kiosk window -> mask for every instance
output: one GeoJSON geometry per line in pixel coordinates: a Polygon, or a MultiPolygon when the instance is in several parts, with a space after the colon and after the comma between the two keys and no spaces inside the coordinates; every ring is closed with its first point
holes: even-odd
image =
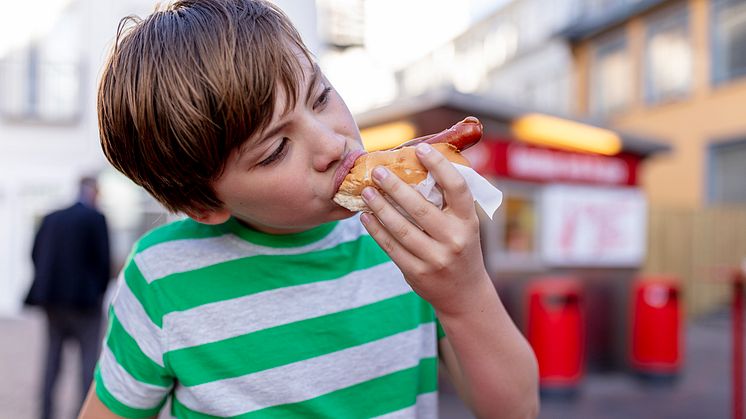
{"type": "Polygon", "coordinates": [[[533,254],[535,250],[536,212],[533,198],[524,196],[510,196],[505,198],[505,220],[503,238],[503,249],[505,253],[514,254],[533,254]]]}

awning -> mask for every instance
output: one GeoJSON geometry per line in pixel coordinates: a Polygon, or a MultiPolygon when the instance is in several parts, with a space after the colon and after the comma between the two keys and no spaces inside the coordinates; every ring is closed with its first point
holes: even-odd
{"type": "MultiPolygon", "coordinates": [[[[541,135],[535,130],[526,130],[523,135],[518,129],[521,122],[525,122],[528,116],[544,116],[542,123],[567,122],[562,126],[557,125],[557,129],[542,130],[556,133],[555,138],[536,138],[548,146],[572,149],[577,139],[584,137],[585,141],[592,143],[594,137],[603,142],[605,137],[616,137],[620,142],[620,151],[646,156],[657,153],[670,151],[671,147],[664,142],[640,135],[621,132],[591,121],[544,113],[540,113],[480,95],[464,94],[451,89],[444,89],[414,97],[402,99],[384,107],[372,110],[356,115],[356,119],[362,131],[377,126],[388,138],[379,141],[397,141],[391,137],[396,132],[400,133],[402,141],[412,137],[427,134],[446,128],[456,121],[450,120],[437,121],[441,115],[451,115],[455,114],[476,116],[484,123],[486,132],[495,131],[504,132],[506,136],[532,143],[531,138],[515,138],[522,136],[541,135]],[[575,138],[565,138],[566,144],[562,143],[563,135],[575,138]],[[407,126],[419,128],[420,132],[412,128],[406,129],[407,126]],[[604,133],[613,135],[597,135],[604,133]],[[574,131],[575,135],[567,134],[574,131]],[[386,127],[392,128],[387,132],[386,127]]],[[[587,149],[586,151],[597,152],[597,150],[587,149]]],[[[576,148],[585,146],[575,144],[576,148]]]]}

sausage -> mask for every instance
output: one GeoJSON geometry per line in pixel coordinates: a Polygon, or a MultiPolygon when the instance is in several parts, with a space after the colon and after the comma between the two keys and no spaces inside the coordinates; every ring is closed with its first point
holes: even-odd
{"type": "Polygon", "coordinates": [[[425,142],[430,144],[441,143],[448,143],[454,145],[458,150],[462,151],[477,143],[481,139],[483,131],[483,127],[479,120],[475,117],[469,116],[451,127],[438,133],[416,138],[406,142],[392,149],[397,149],[408,146],[413,146],[421,142],[425,142]]]}

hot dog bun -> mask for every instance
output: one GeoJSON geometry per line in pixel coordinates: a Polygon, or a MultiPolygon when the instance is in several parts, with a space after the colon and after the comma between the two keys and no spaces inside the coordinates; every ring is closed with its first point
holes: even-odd
{"type": "MultiPolygon", "coordinates": [[[[416,185],[427,177],[427,171],[416,156],[414,146],[409,146],[391,150],[377,151],[366,154],[357,159],[349,174],[344,179],[333,199],[339,205],[353,211],[370,211],[361,196],[363,189],[368,186],[376,187],[371,176],[372,170],[378,166],[384,166],[408,184],[416,185]]],[[[447,143],[430,144],[452,163],[470,166],[468,161],[464,158],[456,147],[447,143]]]]}

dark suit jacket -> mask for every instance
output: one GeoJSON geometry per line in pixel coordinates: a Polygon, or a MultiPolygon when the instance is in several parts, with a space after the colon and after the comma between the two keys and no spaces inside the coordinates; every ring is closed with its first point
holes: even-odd
{"type": "Polygon", "coordinates": [[[44,218],[34,240],[32,255],[35,271],[34,280],[25,301],[29,305],[79,308],[84,309],[99,308],[110,277],[110,255],[108,229],[104,215],[95,209],[81,203],[77,203],[68,208],[53,212],[44,218]]]}

